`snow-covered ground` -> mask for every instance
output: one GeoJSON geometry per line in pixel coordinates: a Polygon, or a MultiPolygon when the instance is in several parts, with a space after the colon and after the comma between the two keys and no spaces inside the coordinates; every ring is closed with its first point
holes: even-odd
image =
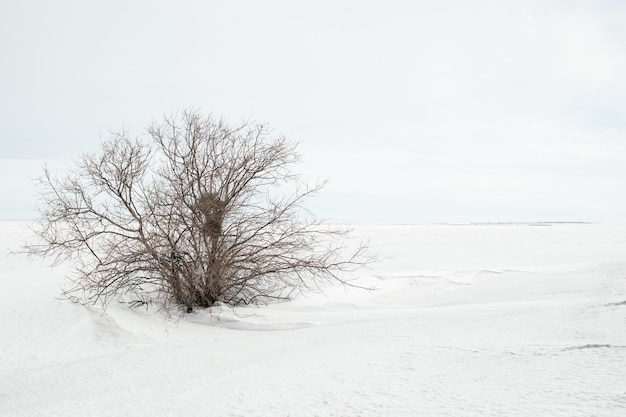
{"type": "Polygon", "coordinates": [[[359,284],[377,287],[373,292],[331,286],[325,293],[302,296],[287,304],[198,312],[178,321],[113,304],[105,315],[55,298],[67,268],[48,269],[43,262],[5,254],[17,247],[28,234],[18,223],[0,223],[0,416],[571,416],[626,416],[626,226],[589,225],[357,226],[353,238],[367,238],[379,261],[358,275],[359,284]]]}

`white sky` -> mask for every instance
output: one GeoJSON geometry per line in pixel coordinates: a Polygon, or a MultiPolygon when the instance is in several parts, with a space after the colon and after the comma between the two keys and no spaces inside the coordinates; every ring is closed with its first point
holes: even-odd
{"type": "Polygon", "coordinates": [[[251,116],[300,143],[305,159],[302,170],[313,178],[329,178],[329,185],[310,206],[321,216],[344,222],[410,223],[508,221],[569,221],[626,222],[626,2],[562,0],[386,1],[147,1],[23,0],[0,3],[0,218],[31,217],[35,212],[35,189],[28,177],[37,176],[44,162],[55,165],[96,148],[108,130],[126,128],[139,135],[150,120],[190,106],[223,115],[234,123],[251,116]]]}

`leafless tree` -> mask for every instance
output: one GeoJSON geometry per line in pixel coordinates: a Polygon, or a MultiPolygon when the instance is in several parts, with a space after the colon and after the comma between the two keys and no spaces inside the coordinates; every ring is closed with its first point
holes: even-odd
{"type": "Polygon", "coordinates": [[[346,283],[345,273],[353,271],[368,261],[363,244],[346,252],[343,241],[346,231],[328,226],[314,218],[302,205],[305,199],[321,189],[323,182],[307,188],[290,169],[299,159],[295,144],[272,134],[265,125],[246,122],[236,127],[194,111],[186,111],[148,127],[149,141],[130,139],[127,133],[114,134],[110,140],[103,143],[101,153],[84,155],[69,174],[58,178],[46,169],[40,182],[43,187],[41,218],[34,228],[41,241],[25,246],[28,253],[53,258],[56,263],[71,260],[76,267],[67,294],[84,302],[108,304],[113,298],[130,297],[133,303],[157,302],[169,311],[175,307],[187,312],[221,303],[236,305],[288,298],[293,291],[317,286],[321,281],[336,280],[346,283]]]}

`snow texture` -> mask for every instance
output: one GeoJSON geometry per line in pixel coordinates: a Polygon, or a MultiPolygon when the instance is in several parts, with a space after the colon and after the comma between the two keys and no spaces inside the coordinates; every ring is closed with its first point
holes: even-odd
{"type": "Polygon", "coordinates": [[[512,416],[625,416],[626,408],[626,226],[563,224],[549,226],[511,225],[358,226],[352,234],[355,240],[367,238],[379,261],[357,276],[359,284],[377,288],[371,291],[331,286],[319,294],[301,295],[291,302],[261,307],[219,308],[198,312],[177,320],[114,303],[105,314],[57,298],[66,268],[47,269],[45,263],[6,253],[20,245],[29,233],[21,224],[0,223],[4,254],[0,258],[0,416],[512,416]]]}

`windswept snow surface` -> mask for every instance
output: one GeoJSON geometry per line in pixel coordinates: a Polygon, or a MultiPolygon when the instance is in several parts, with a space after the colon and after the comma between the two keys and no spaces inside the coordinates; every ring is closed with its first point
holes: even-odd
{"type": "Polygon", "coordinates": [[[0,261],[0,416],[484,416],[625,416],[626,408],[626,226],[589,225],[359,226],[353,232],[354,239],[368,239],[379,261],[356,276],[360,285],[377,287],[372,292],[330,286],[324,293],[298,297],[294,301],[257,308],[217,308],[192,314],[178,321],[113,304],[105,314],[57,299],[66,268],[49,269],[42,262],[5,254],[21,244],[29,233],[17,223],[0,223],[3,251],[0,261]]]}

